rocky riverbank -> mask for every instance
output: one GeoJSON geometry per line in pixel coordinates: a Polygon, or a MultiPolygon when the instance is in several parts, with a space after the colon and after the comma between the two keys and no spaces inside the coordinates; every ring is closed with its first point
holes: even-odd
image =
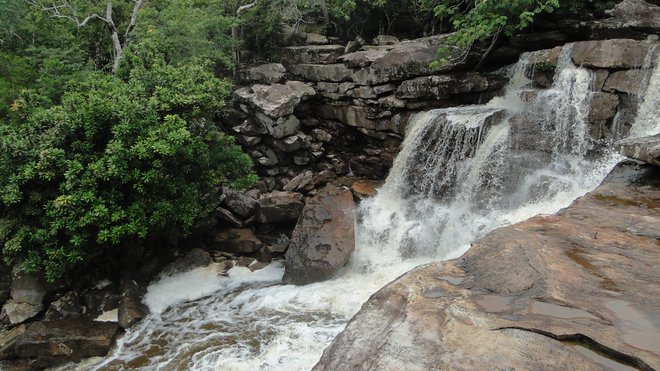
{"type": "Polygon", "coordinates": [[[581,370],[632,369],[652,370],[660,367],[660,275],[656,267],[660,258],[660,170],[657,166],[621,163],[597,189],[574,202],[571,206],[552,216],[538,216],[524,222],[497,230],[475,242],[467,253],[459,259],[422,266],[406,274],[373,295],[326,351],[314,370],[395,369],[419,370],[438,369],[486,369],[494,367],[524,369],[577,369],[581,370]]]}

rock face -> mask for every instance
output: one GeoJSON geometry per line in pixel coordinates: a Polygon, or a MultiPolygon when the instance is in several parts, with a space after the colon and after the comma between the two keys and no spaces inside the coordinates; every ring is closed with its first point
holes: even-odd
{"type": "Polygon", "coordinates": [[[263,247],[262,241],[258,238],[257,238],[252,230],[248,228],[244,228],[242,229],[229,229],[218,232],[214,237],[213,248],[220,251],[237,254],[251,254],[257,252],[263,247]]]}
{"type": "Polygon", "coordinates": [[[11,299],[4,305],[3,309],[12,325],[21,323],[39,314],[43,308],[43,300],[47,292],[43,278],[39,275],[22,271],[20,266],[15,266],[12,272],[11,299]]]}
{"type": "Polygon", "coordinates": [[[292,114],[296,106],[302,101],[315,94],[314,89],[303,83],[298,81],[289,81],[284,84],[262,85],[258,84],[248,88],[244,88],[237,90],[234,94],[239,100],[248,104],[270,117],[275,119],[292,114]]]}
{"type": "Polygon", "coordinates": [[[595,68],[608,68],[612,69],[631,68],[642,66],[649,46],[636,40],[620,39],[612,39],[614,40],[594,41],[589,41],[577,43],[572,50],[571,57],[575,64],[595,68]]]}
{"type": "Polygon", "coordinates": [[[93,322],[87,319],[76,319],[45,322],[38,322],[27,325],[22,325],[0,338],[0,360],[16,358],[27,359],[29,369],[41,369],[69,362],[75,362],[87,357],[105,356],[110,349],[114,336],[118,329],[116,324],[108,323],[93,322]]]}
{"type": "Polygon", "coordinates": [[[128,328],[141,320],[149,314],[149,310],[147,306],[143,304],[141,300],[145,292],[144,287],[136,280],[132,276],[129,272],[124,272],[120,286],[120,294],[118,306],[118,314],[119,326],[124,329],[128,328]]]}
{"type": "Polygon", "coordinates": [[[628,27],[652,29],[660,29],[660,7],[641,0],[625,0],[615,6],[614,9],[607,11],[610,16],[613,18],[607,22],[610,26],[622,28],[628,27]]]}
{"type": "Polygon", "coordinates": [[[298,219],[303,207],[302,196],[301,194],[293,192],[281,192],[275,191],[265,196],[258,200],[257,215],[257,219],[262,223],[272,223],[292,221],[298,219]]]}
{"type": "Polygon", "coordinates": [[[444,369],[574,369],[587,370],[620,369],[625,366],[648,370],[660,368],[660,272],[657,268],[660,231],[660,172],[657,167],[638,168],[629,163],[617,168],[600,187],[553,216],[538,216],[524,222],[497,230],[477,241],[465,255],[456,260],[422,266],[408,273],[374,294],[327,349],[314,370],[400,369],[413,370],[444,369]]]}
{"type": "Polygon", "coordinates": [[[293,232],[292,240],[286,255],[285,272],[283,279],[283,283],[304,284],[319,281],[329,278],[338,270],[345,265],[355,248],[355,215],[353,199],[351,191],[347,189],[342,189],[332,186],[326,186],[319,194],[308,201],[293,232]]]}
{"type": "Polygon", "coordinates": [[[655,135],[641,138],[635,138],[619,141],[617,145],[621,154],[627,157],[639,160],[654,165],[660,166],[660,133],[655,135]]]}
{"type": "Polygon", "coordinates": [[[274,84],[280,82],[284,79],[286,73],[286,69],[282,64],[276,63],[270,63],[268,64],[260,65],[239,71],[238,80],[245,84],[251,84],[255,83],[264,84],[274,84]]]}

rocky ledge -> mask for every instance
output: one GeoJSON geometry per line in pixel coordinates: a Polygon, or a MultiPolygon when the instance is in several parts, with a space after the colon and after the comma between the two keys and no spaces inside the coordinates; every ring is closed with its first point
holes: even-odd
{"type": "Polygon", "coordinates": [[[524,222],[497,230],[477,241],[465,255],[456,260],[425,265],[406,274],[373,295],[324,353],[315,370],[377,369],[381,370],[476,369],[576,369],[584,370],[625,369],[660,369],[660,271],[656,268],[660,258],[660,169],[627,162],[618,166],[599,187],[554,216],[538,216],[524,222]]]}

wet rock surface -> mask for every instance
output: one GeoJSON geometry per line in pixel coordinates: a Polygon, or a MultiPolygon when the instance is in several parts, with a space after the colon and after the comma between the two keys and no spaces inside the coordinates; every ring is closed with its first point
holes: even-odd
{"type": "Polygon", "coordinates": [[[353,198],[350,190],[329,185],[321,190],[317,196],[309,199],[294,230],[290,245],[286,255],[285,272],[283,279],[283,283],[305,284],[323,280],[329,278],[345,265],[355,248],[355,215],[353,198]]]}
{"type": "Polygon", "coordinates": [[[619,141],[617,145],[621,154],[627,157],[631,158],[655,165],[660,166],[660,133],[655,135],[639,138],[633,138],[619,141]]]}
{"type": "Polygon", "coordinates": [[[618,166],[597,189],[574,202],[571,206],[552,216],[538,216],[521,223],[496,230],[474,243],[470,250],[459,259],[419,267],[391,283],[372,296],[342,332],[325,351],[315,370],[360,369],[490,369],[494,367],[512,369],[570,369],[591,370],[614,369],[657,369],[660,365],[660,282],[658,242],[660,238],[660,172],[657,167],[625,163],[618,166]]]}

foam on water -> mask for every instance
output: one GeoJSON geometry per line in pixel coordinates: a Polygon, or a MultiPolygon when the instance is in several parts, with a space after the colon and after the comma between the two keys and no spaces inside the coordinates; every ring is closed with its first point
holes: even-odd
{"type": "MultiPolygon", "coordinates": [[[[145,301],[153,313],[119,339],[117,349],[95,369],[306,370],[314,366],[325,348],[373,293],[392,280],[421,263],[458,257],[468,249],[471,242],[498,227],[521,221],[539,213],[554,213],[597,185],[621,158],[611,153],[587,156],[591,144],[586,135],[591,77],[590,72],[571,64],[569,46],[562,51],[553,86],[545,91],[534,91],[536,98],[522,102],[520,93],[531,81],[524,75],[529,66],[530,54],[525,54],[514,69],[507,93],[485,105],[434,110],[420,114],[411,119],[402,148],[384,185],[375,197],[362,203],[357,211],[356,250],[347,266],[333,280],[302,286],[280,285],[283,265],[276,261],[263,270],[252,272],[245,268],[233,268],[227,277],[220,277],[212,266],[164,279],[150,287],[145,301]],[[515,145],[513,117],[522,114],[525,119],[538,121],[547,140],[547,151],[520,152],[515,145]]],[[[657,130],[658,102],[659,72],[654,70],[645,102],[642,106],[637,130],[648,132],[645,125],[657,130]]]]}

